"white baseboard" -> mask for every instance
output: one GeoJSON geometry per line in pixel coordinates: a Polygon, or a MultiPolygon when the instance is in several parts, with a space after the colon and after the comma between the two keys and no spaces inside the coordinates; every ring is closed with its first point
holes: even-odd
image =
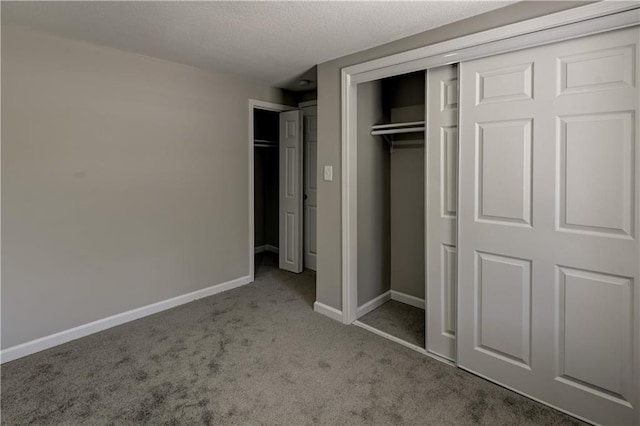
{"type": "Polygon", "coordinates": [[[403,293],[391,289],[391,300],[393,300],[413,306],[421,309],[425,309],[425,299],[423,299],[403,293]]]}
{"type": "Polygon", "coordinates": [[[313,306],[314,306],[314,311],[324,315],[328,317],[337,321],[342,322],[343,316],[342,311],[321,303],[316,301],[313,306]]]}
{"type": "Polygon", "coordinates": [[[266,247],[266,251],[271,252],[277,254],[279,253],[279,248],[272,245],[267,244],[266,247]]]}
{"type": "Polygon", "coordinates": [[[390,290],[358,307],[357,310],[357,318],[359,318],[379,307],[388,301],[392,299],[391,292],[390,290]]]}
{"type": "Polygon", "coordinates": [[[0,351],[0,363],[8,362],[82,337],[153,314],[206,297],[239,287],[251,282],[250,275],[239,278],[175,297],[111,316],[40,338],[21,344],[0,351]]]}
{"type": "Polygon", "coordinates": [[[383,337],[394,342],[402,345],[412,349],[424,355],[428,354],[425,349],[414,344],[403,340],[397,337],[357,320],[352,324],[362,328],[373,333],[383,337]]]}
{"type": "Polygon", "coordinates": [[[364,329],[380,336],[399,344],[414,350],[422,354],[444,363],[453,367],[456,367],[456,364],[452,361],[430,352],[421,347],[405,341],[401,339],[383,331],[371,326],[357,320],[352,324],[364,329]]]}
{"type": "Polygon", "coordinates": [[[279,252],[279,248],[272,245],[266,244],[265,245],[257,246],[255,248],[255,252],[256,254],[261,253],[266,251],[278,254],[279,252]]]}

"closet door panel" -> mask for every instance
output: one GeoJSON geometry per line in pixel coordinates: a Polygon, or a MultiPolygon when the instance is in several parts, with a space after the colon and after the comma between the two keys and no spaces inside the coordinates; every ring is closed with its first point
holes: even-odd
{"type": "Polygon", "coordinates": [[[302,127],[301,114],[299,110],[280,113],[280,139],[279,143],[280,167],[279,191],[280,195],[279,244],[279,268],[288,271],[298,273],[303,271],[303,249],[302,245],[303,237],[303,196],[302,192],[303,184],[302,170],[303,166],[302,145],[302,127]]]}
{"type": "Polygon", "coordinates": [[[428,70],[427,75],[427,102],[426,183],[427,222],[426,231],[426,298],[427,350],[450,360],[455,360],[457,251],[456,242],[458,138],[458,76],[456,64],[428,70]]]}
{"type": "Polygon", "coordinates": [[[460,136],[458,283],[458,364],[464,368],[571,413],[600,424],[637,425],[640,420],[640,293],[637,287],[640,276],[640,244],[637,237],[640,157],[638,114],[640,95],[637,85],[639,31],[637,27],[462,63],[460,70],[461,109],[460,136]]]}
{"type": "Polygon", "coordinates": [[[317,248],[316,249],[317,207],[317,106],[303,108],[304,132],[304,210],[304,266],[309,269],[316,270],[317,248]]]}

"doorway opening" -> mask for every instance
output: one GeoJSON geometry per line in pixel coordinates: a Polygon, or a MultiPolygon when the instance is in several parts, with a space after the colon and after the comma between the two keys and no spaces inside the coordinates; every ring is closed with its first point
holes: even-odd
{"type": "Polygon", "coordinates": [[[316,110],[315,101],[301,103],[298,108],[254,100],[249,100],[249,251],[251,280],[263,269],[280,269],[299,274],[305,268],[315,270],[316,244],[316,154],[316,110]]]}
{"type": "Polygon", "coordinates": [[[358,308],[357,317],[360,323],[421,348],[425,347],[425,184],[425,72],[421,71],[363,83],[358,88],[358,206],[358,308]]]}
{"type": "Polygon", "coordinates": [[[253,116],[253,134],[254,178],[253,182],[254,190],[254,245],[256,274],[260,274],[261,268],[278,268],[279,238],[279,121],[280,112],[255,108],[253,116]]]}

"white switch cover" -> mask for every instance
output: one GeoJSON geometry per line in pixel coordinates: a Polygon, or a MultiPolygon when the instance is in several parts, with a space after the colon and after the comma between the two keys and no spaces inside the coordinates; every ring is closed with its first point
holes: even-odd
{"type": "Polygon", "coordinates": [[[327,181],[332,181],[333,179],[333,171],[332,166],[325,165],[324,168],[324,180],[327,181]]]}

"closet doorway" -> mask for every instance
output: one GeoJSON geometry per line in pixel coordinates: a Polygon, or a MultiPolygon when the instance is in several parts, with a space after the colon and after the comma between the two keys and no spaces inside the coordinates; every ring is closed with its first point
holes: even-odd
{"type": "Polygon", "coordinates": [[[420,348],[425,348],[425,314],[424,201],[425,145],[424,123],[425,111],[425,72],[416,72],[361,84],[358,88],[358,248],[358,318],[361,324],[420,348]]]}
{"type": "Polygon", "coordinates": [[[457,150],[458,96],[457,64],[440,67],[358,84],[357,180],[358,238],[357,324],[406,345],[450,361],[455,361],[456,283],[457,150]]]}
{"type": "Polygon", "coordinates": [[[316,147],[315,106],[308,102],[298,108],[254,100],[249,100],[249,241],[250,273],[253,281],[257,267],[263,264],[296,273],[302,272],[305,267],[315,270],[315,214],[308,207],[315,209],[316,182],[309,177],[315,177],[316,162],[315,150],[310,154],[308,146],[316,147]],[[308,196],[310,192],[314,195],[311,204],[308,196]],[[309,265],[309,258],[314,263],[309,265]],[[314,219],[312,224],[309,218],[314,219]]]}

